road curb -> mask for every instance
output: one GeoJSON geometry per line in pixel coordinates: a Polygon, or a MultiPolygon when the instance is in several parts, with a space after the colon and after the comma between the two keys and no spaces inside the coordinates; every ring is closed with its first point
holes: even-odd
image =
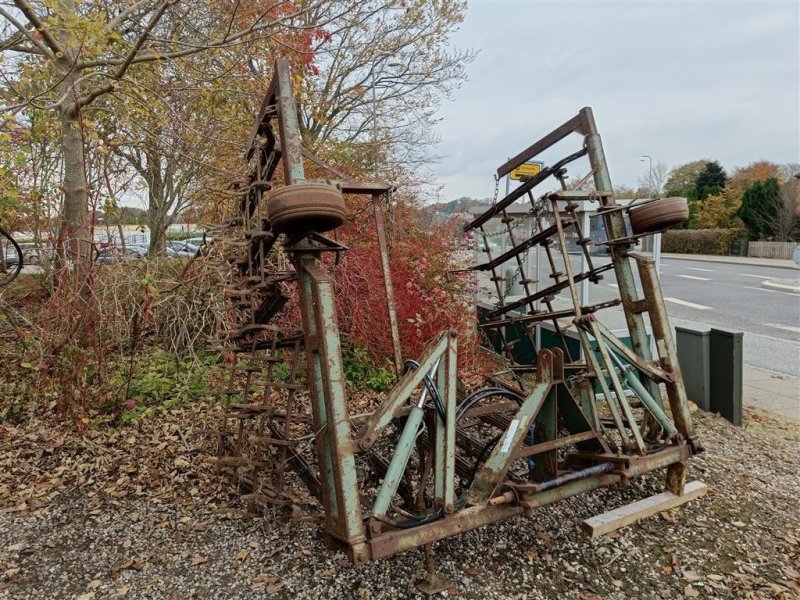
{"type": "Polygon", "coordinates": [[[771,289],[791,292],[796,294],[800,294],[800,280],[792,281],[794,280],[766,280],[761,282],[761,287],[768,289],[771,289]]]}
{"type": "Polygon", "coordinates": [[[750,262],[742,260],[735,260],[735,257],[725,257],[714,255],[699,255],[693,256],[669,254],[670,253],[662,253],[661,259],[710,262],[748,266],[761,267],[776,268],[796,271],[800,270],[800,267],[790,264],[773,264],[765,262],[750,262]]]}

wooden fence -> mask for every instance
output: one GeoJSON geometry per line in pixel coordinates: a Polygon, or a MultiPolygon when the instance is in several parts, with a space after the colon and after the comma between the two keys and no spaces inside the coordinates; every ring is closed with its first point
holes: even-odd
{"type": "Polygon", "coordinates": [[[798,244],[795,242],[782,242],[760,241],[749,241],[748,256],[752,257],[769,258],[791,259],[795,248],[798,244]]]}

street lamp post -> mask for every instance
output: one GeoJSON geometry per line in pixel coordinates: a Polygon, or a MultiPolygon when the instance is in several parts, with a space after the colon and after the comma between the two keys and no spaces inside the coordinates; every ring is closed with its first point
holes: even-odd
{"type": "Polygon", "coordinates": [[[653,195],[657,194],[657,191],[653,189],[652,156],[648,155],[643,155],[640,157],[640,161],[647,159],[649,163],[648,189],[653,195]]]}
{"type": "MultiPolygon", "coordinates": [[[[652,249],[653,259],[655,263],[656,272],[660,274],[661,260],[661,234],[660,232],[653,235],[652,243],[653,245],[652,249]]],[[[652,156],[648,155],[641,155],[640,161],[647,159],[649,163],[649,175],[648,177],[649,183],[648,185],[652,196],[658,196],[658,190],[655,190],[653,184],[652,156]]]]}

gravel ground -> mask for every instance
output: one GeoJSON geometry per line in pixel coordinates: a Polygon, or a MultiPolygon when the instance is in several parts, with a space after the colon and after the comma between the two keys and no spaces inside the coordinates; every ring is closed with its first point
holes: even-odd
{"type": "MultiPolygon", "coordinates": [[[[239,598],[389,599],[419,597],[414,582],[424,573],[421,550],[357,567],[349,566],[343,554],[328,552],[321,543],[313,515],[289,523],[284,515],[262,518],[245,517],[237,500],[203,460],[208,451],[202,435],[206,414],[198,407],[166,416],[157,423],[145,423],[117,430],[100,425],[80,436],[50,424],[0,425],[0,598],[126,598],[130,599],[239,598]]],[[[578,524],[586,518],[663,490],[663,473],[652,474],[619,488],[595,491],[540,510],[529,518],[519,517],[452,538],[435,545],[440,568],[453,584],[439,597],[484,598],[560,598],[619,600],[630,598],[800,598],[800,425],[749,412],[745,428],[736,428],[711,415],[697,413],[697,427],[707,451],[692,460],[690,478],[704,480],[711,488],[707,496],[596,540],[589,540],[578,524]]]]}

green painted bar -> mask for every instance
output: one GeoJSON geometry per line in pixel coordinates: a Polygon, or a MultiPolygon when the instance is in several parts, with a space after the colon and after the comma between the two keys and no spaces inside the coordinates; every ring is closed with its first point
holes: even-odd
{"type": "Polygon", "coordinates": [[[688,402],[676,350],[660,284],[653,261],[644,257],[635,256],[643,289],[651,304],[649,312],[654,335],[658,341],[658,350],[663,368],[672,373],[674,381],[665,384],[674,422],[678,430],[687,440],[694,436],[693,420],[689,411],[688,402]]]}
{"type": "Polygon", "coordinates": [[[296,105],[292,87],[291,72],[288,63],[284,58],[276,61],[278,88],[276,93],[279,109],[278,120],[281,142],[281,156],[284,169],[285,184],[290,185],[305,179],[302,149],[302,139],[296,105]]]}
{"type": "Polygon", "coordinates": [[[445,386],[446,390],[445,404],[446,412],[446,457],[444,477],[444,490],[445,512],[451,512],[455,506],[455,464],[456,430],[455,416],[457,401],[457,338],[455,334],[450,334],[446,358],[445,386]]]}
{"type": "Polygon", "coordinates": [[[325,378],[327,396],[328,428],[332,427],[331,436],[331,445],[334,450],[333,463],[336,469],[338,488],[339,511],[345,535],[352,542],[364,538],[364,527],[362,519],[359,491],[345,387],[345,380],[341,354],[340,337],[337,322],[334,289],[332,277],[317,264],[313,263],[305,268],[314,281],[320,325],[318,336],[321,346],[319,352],[323,374],[325,378]]]}
{"type": "MultiPolygon", "coordinates": [[[[306,346],[306,354],[308,365],[311,396],[315,429],[318,433],[316,437],[317,453],[319,457],[320,477],[322,484],[323,499],[328,527],[333,523],[334,529],[339,530],[339,512],[332,454],[331,439],[325,402],[326,392],[323,383],[319,354],[312,350],[307,341],[306,346]]],[[[299,280],[298,290],[307,340],[316,334],[318,327],[313,308],[312,280],[303,265],[314,258],[300,258],[295,262],[299,280]]]]}
{"type": "Polygon", "coordinates": [[[664,429],[667,434],[672,437],[679,433],[659,404],[653,399],[632,370],[629,369],[624,371],[624,377],[629,386],[640,399],[645,406],[664,429]]]}
{"type": "MultiPolygon", "coordinates": [[[[630,438],[621,418],[620,412],[614,397],[612,395],[605,376],[601,368],[596,355],[594,352],[586,352],[586,358],[592,370],[596,375],[598,383],[601,389],[612,416],[615,425],[621,437],[623,446],[627,449],[631,444],[630,438]]],[[[584,340],[584,346],[588,348],[588,335],[582,328],[578,328],[578,333],[584,340]]]]}
{"type": "Polygon", "coordinates": [[[428,345],[419,360],[420,367],[415,370],[411,370],[401,377],[389,393],[387,397],[359,433],[359,444],[363,450],[368,449],[395,416],[398,409],[406,402],[413,390],[421,384],[425,376],[432,368],[436,360],[440,358],[446,350],[448,342],[447,333],[442,333],[432,342],[428,345]]]}
{"type": "MultiPolygon", "coordinates": [[[[534,386],[531,392],[520,407],[514,418],[507,429],[498,441],[490,455],[480,470],[468,492],[468,500],[470,504],[482,504],[486,502],[497,486],[502,480],[514,455],[514,452],[528,431],[533,420],[547,397],[551,387],[551,373],[549,369],[552,365],[548,365],[540,358],[540,380],[534,386]]],[[[539,354],[541,358],[547,350],[539,354]]]]}
{"type": "MultiPolygon", "coordinates": [[[[618,247],[611,247],[611,254],[630,337],[635,353],[646,361],[652,360],[652,356],[646,330],[644,317],[632,310],[633,303],[637,300],[633,270],[627,257],[627,251],[618,247]]],[[[589,158],[594,171],[593,179],[597,190],[614,192],[605,156],[601,138],[597,131],[592,109],[586,106],[581,111],[588,125],[585,140],[589,158]]],[[[603,216],[606,230],[612,238],[621,238],[628,235],[623,213],[619,211],[611,211],[603,216]]],[[[652,397],[659,398],[658,384],[653,381],[647,381],[647,387],[652,397]]],[[[612,196],[600,202],[605,206],[616,206],[616,202],[612,196]]]]}
{"type": "MultiPolygon", "coordinates": [[[[437,410],[435,419],[434,452],[433,460],[434,462],[434,495],[436,500],[444,507],[445,481],[447,447],[446,422],[443,422],[437,410]]],[[[443,402],[446,414],[448,410],[446,391],[446,359],[439,363],[436,376],[436,383],[439,394],[443,402]]]]}
{"type": "Polygon", "coordinates": [[[424,417],[424,410],[417,406],[413,406],[409,414],[385,476],[373,505],[372,512],[372,517],[381,517],[385,515],[396,492],[406,468],[424,417]]]}
{"type": "Polygon", "coordinates": [[[605,370],[612,383],[613,388],[617,399],[623,411],[634,439],[637,448],[641,454],[646,454],[646,448],[634,416],[616,372],[614,365],[611,360],[602,337],[597,329],[595,321],[589,321],[590,329],[599,349],[605,370]]]}

